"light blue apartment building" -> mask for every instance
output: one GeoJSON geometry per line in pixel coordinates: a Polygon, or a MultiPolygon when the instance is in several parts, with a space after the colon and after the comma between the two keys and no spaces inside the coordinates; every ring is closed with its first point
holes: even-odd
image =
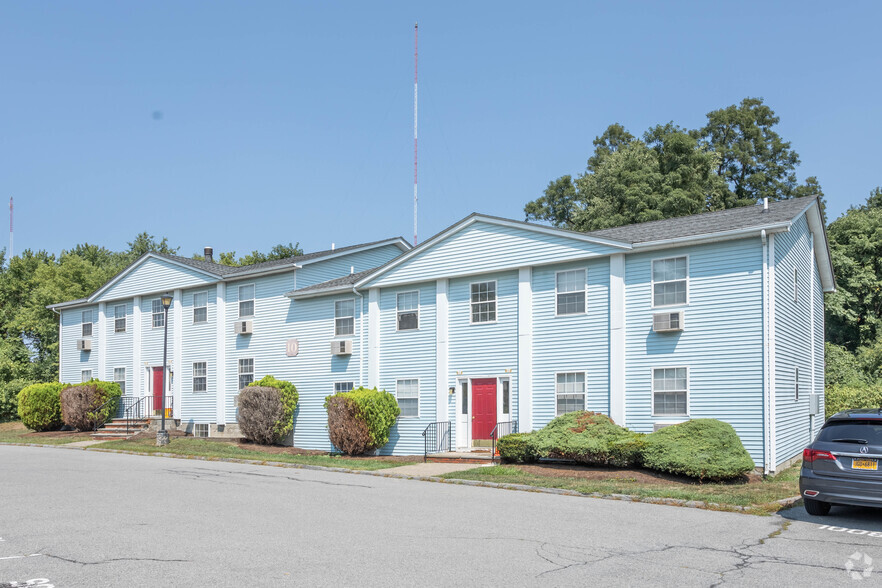
{"type": "Polygon", "coordinates": [[[238,268],[169,255],[146,254],[88,298],[51,306],[60,314],[60,381],[79,382],[93,377],[121,382],[128,398],[151,397],[161,392],[163,318],[159,295],[171,292],[167,394],[173,398],[173,418],[200,435],[236,434],[236,396],[240,387],[267,374],[293,382],[301,395],[291,442],[301,448],[331,450],[323,401],[328,394],[362,385],[384,389],[396,395],[402,412],[382,453],[422,454],[425,431],[443,422],[453,449],[468,450],[486,442],[497,423],[516,422],[521,432],[541,428],[557,415],[577,409],[608,413],[615,422],[642,433],[693,418],[717,418],[732,424],[758,466],[770,473],[799,454],[823,422],[824,342],[824,294],[836,287],[818,199],[805,198],[583,233],[473,213],[415,248],[396,238],[238,268]]]}

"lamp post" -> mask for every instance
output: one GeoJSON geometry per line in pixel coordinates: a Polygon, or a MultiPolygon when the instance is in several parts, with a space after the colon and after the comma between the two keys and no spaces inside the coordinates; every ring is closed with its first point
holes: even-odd
{"type": "Polygon", "coordinates": [[[161,423],[161,428],[157,433],[156,446],[163,446],[169,444],[169,436],[165,426],[165,401],[166,391],[167,357],[168,313],[172,301],[172,296],[164,293],[161,297],[161,303],[164,313],[164,334],[162,374],[162,388],[160,397],[161,423]]]}

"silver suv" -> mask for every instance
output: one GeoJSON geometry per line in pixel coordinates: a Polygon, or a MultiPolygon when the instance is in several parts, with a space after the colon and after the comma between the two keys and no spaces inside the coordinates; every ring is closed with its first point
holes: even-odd
{"type": "Polygon", "coordinates": [[[803,460],[799,484],[806,511],[812,515],[827,515],[832,504],[877,507],[882,507],[882,431],[882,409],[857,409],[840,412],[827,419],[814,442],[803,451],[803,460]]]}

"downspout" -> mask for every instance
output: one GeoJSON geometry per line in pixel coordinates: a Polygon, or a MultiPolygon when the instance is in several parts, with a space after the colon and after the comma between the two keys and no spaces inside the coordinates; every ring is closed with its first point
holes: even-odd
{"type": "Polygon", "coordinates": [[[359,387],[363,386],[364,347],[364,324],[363,301],[363,296],[353,284],[352,289],[353,293],[359,298],[359,387]]]}
{"type": "Polygon", "coordinates": [[[762,282],[763,304],[762,310],[763,322],[763,428],[764,432],[763,439],[764,444],[763,451],[764,456],[763,463],[764,476],[769,474],[769,465],[771,436],[770,431],[770,380],[769,357],[769,314],[768,310],[769,302],[768,271],[768,246],[766,230],[764,228],[761,232],[762,252],[762,282]]]}

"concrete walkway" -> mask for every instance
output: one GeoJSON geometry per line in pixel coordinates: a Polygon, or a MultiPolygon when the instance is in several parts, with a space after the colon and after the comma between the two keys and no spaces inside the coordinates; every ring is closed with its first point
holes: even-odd
{"type": "Polygon", "coordinates": [[[416,476],[429,477],[439,476],[448,473],[483,467],[492,464],[488,461],[486,465],[482,464],[468,463],[422,463],[385,469],[381,472],[416,476]]]}
{"type": "Polygon", "coordinates": [[[106,440],[98,440],[90,439],[92,440],[87,440],[69,443],[65,445],[71,447],[86,447],[106,442],[106,440]]]}

